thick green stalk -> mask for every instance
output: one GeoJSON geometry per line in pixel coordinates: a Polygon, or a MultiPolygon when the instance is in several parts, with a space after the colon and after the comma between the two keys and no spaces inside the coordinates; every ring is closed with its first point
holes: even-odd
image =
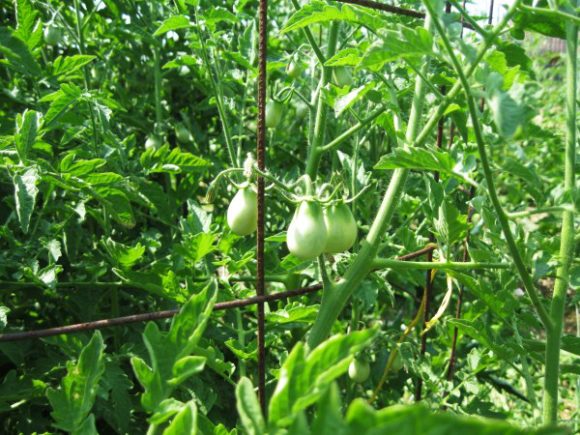
{"type": "MultiPolygon", "coordinates": [[[[408,169],[396,169],[393,174],[379,210],[359,253],[354,261],[347,271],[345,277],[335,288],[325,289],[320,310],[308,338],[308,343],[311,348],[315,347],[327,337],[340,312],[352,294],[372,268],[372,262],[377,254],[381,237],[385,231],[394,213],[402,193],[408,173],[408,169]]],[[[415,87],[415,93],[406,135],[407,143],[413,143],[419,130],[420,122],[425,96],[426,87],[422,78],[418,76],[415,87]]],[[[426,30],[431,30],[431,19],[426,19],[425,26],[426,30]]],[[[424,75],[427,73],[428,65],[426,61],[422,67],[424,75]]]]}
{"type": "Polygon", "coordinates": [[[471,119],[485,178],[487,183],[489,197],[494,208],[508,246],[511,255],[524,286],[539,316],[547,330],[550,330],[552,323],[545,307],[542,302],[538,291],[534,285],[532,278],[524,262],[511,230],[507,216],[503,209],[498,197],[493,176],[485,147],[485,143],[482,132],[480,122],[480,116],[474,100],[468,80],[448,38],[442,25],[436,16],[430,1],[426,0],[425,4],[437,30],[442,40],[446,50],[452,62],[465,93],[471,119]]]}
{"type": "MultiPolygon", "coordinates": [[[[545,360],[545,371],[543,405],[543,418],[545,424],[556,424],[558,412],[558,392],[560,357],[560,346],[567,289],[569,284],[570,270],[574,247],[574,210],[567,210],[563,212],[559,256],[559,266],[557,270],[550,312],[553,327],[547,332],[547,342],[545,360]]],[[[570,22],[566,22],[566,86],[567,132],[564,169],[564,189],[566,202],[574,203],[575,197],[575,160],[577,136],[576,123],[577,67],[577,52],[578,26],[570,22]]]]}
{"type": "MultiPolygon", "coordinates": [[[[328,107],[327,103],[324,100],[322,90],[330,80],[331,76],[331,69],[321,64],[322,71],[317,99],[317,106],[315,120],[313,139],[308,151],[306,173],[314,181],[316,177],[321,156],[321,149],[325,135],[328,107]]],[[[338,22],[333,22],[330,27],[328,40],[327,57],[332,57],[336,49],[339,25],[338,27],[338,22]]]]}

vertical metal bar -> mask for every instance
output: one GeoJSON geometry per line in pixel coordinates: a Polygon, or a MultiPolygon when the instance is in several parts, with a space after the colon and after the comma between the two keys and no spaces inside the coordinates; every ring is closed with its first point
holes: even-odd
{"type": "MultiPolygon", "coordinates": [[[[256,150],[258,167],[261,171],[265,171],[265,150],[266,146],[265,117],[266,93],[267,32],[267,0],[259,0],[259,15],[258,20],[259,24],[258,83],[258,111],[257,134],[257,146],[256,150]]],[[[258,176],[257,184],[258,190],[257,257],[256,293],[259,297],[265,295],[264,244],[265,186],[263,177],[258,176]]],[[[260,302],[257,306],[258,329],[257,334],[258,358],[258,392],[260,404],[264,415],[266,414],[265,379],[265,346],[264,342],[265,334],[264,302],[260,302]]]]}

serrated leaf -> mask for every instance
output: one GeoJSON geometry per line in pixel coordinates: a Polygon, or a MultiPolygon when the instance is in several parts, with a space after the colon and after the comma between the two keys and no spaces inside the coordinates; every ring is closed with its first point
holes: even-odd
{"type": "Polygon", "coordinates": [[[19,116],[17,120],[17,127],[15,137],[16,148],[21,161],[26,162],[27,160],[29,151],[35,143],[39,127],[41,116],[41,114],[32,110],[26,110],[21,117],[19,116]]]}
{"type": "Polygon", "coordinates": [[[330,5],[319,0],[315,0],[306,4],[299,10],[292,15],[281,31],[281,34],[300,29],[313,24],[325,23],[331,21],[342,21],[365,26],[375,30],[384,25],[383,21],[378,18],[374,15],[368,13],[361,8],[357,8],[346,5],[330,5]]]}
{"type": "Polygon", "coordinates": [[[39,77],[42,73],[41,67],[34,57],[26,43],[15,34],[8,28],[4,27],[0,27],[0,51],[6,59],[0,60],[0,64],[5,64],[14,70],[26,76],[39,77]]]}
{"type": "MultiPolygon", "coordinates": [[[[45,125],[49,125],[57,120],[76,105],[82,94],[82,90],[74,84],[62,84],[61,89],[52,95],[50,99],[51,103],[49,108],[45,115],[45,125]]],[[[44,99],[44,101],[50,101],[45,99],[44,99]]]]}
{"type": "Polygon", "coordinates": [[[75,55],[71,56],[65,56],[67,57],[60,56],[54,61],[52,69],[52,74],[59,77],[59,79],[64,79],[80,69],[94,60],[97,56],[85,55],[75,55]]]}
{"type": "Polygon", "coordinates": [[[135,373],[139,381],[145,390],[141,397],[141,403],[148,412],[154,412],[164,400],[168,399],[175,386],[203,368],[206,360],[205,356],[190,356],[194,351],[211,315],[217,294],[215,282],[211,281],[200,293],[193,295],[173,318],[168,332],[162,332],[156,324],[152,322],[148,323],[143,334],[143,339],[149,355],[150,365],[139,359],[133,358],[132,362],[135,373]]]}
{"type": "Polygon", "coordinates": [[[98,199],[102,202],[109,214],[110,213],[114,220],[123,226],[129,228],[133,228],[135,225],[135,219],[132,207],[126,194],[122,190],[106,186],[100,186],[95,189],[99,196],[98,199]]]}
{"type": "Polygon", "coordinates": [[[260,405],[252,384],[248,378],[241,378],[236,387],[236,404],[239,416],[246,433],[249,435],[261,435],[265,433],[265,424],[260,405]]]}
{"type": "Polygon", "coordinates": [[[115,264],[125,269],[129,269],[138,262],[143,256],[145,252],[145,247],[138,243],[134,246],[128,246],[114,241],[109,237],[103,244],[108,254],[115,264]]]}
{"type": "Polygon", "coordinates": [[[516,102],[507,92],[496,90],[488,101],[489,106],[492,112],[494,121],[500,134],[505,138],[511,138],[519,127],[523,124],[524,118],[524,112],[523,107],[516,102]]]}
{"type": "Polygon", "coordinates": [[[105,159],[98,158],[87,160],[82,159],[78,160],[74,160],[75,155],[71,153],[67,154],[60,164],[60,168],[61,172],[76,176],[81,176],[89,174],[93,172],[97,169],[103,166],[107,163],[105,159]]]}
{"type": "Polygon", "coordinates": [[[36,185],[40,178],[36,168],[29,168],[23,175],[17,174],[13,177],[15,203],[17,216],[22,230],[26,234],[28,231],[31,217],[35,207],[36,199],[38,192],[36,185]]]}
{"type": "Polygon", "coordinates": [[[397,148],[390,154],[383,156],[374,167],[375,170],[380,170],[402,168],[417,170],[433,171],[442,172],[448,174],[453,174],[453,170],[456,164],[450,154],[444,151],[421,148],[411,148],[407,149],[401,148],[397,148]]]}
{"type": "Polygon", "coordinates": [[[355,67],[359,65],[363,58],[363,53],[357,48],[348,47],[339,51],[333,56],[325,62],[325,66],[333,67],[342,66],[351,66],[355,67]]]}
{"type": "Polygon", "coordinates": [[[380,69],[385,63],[404,58],[408,58],[419,57],[433,54],[432,48],[433,42],[431,34],[423,27],[411,28],[400,25],[396,30],[388,30],[383,33],[381,41],[371,45],[365,54],[362,64],[367,67],[374,69],[380,69]]]}
{"type": "Polygon", "coordinates": [[[167,33],[167,32],[189,27],[190,23],[189,19],[185,16],[181,15],[176,15],[168,18],[162,23],[154,33],[153,36],[158,36],[167,33]]]}
{"type": "Polygon", "coordinates": [[[346,372],[354,354],[369,345],[376,333],[376,330],[365,330],[355,332],[349,335],[336,335],[323,342],[308,354],[301,342],[297,344],[287,358],[281,369],[278,383],[269,404],[269,421],[281,427],[288,426],[293,420],[296,415],[318,400],[327,386],[335,379],[346,372]]]}
{"type": "Polygon", "coordinates": [[[183,407],[179,413],[174,418],[168,427],[163,431],[163,435],[181,435],[186,434],[195,435],[198,433],[197,426],[197,409],[193,401],[188,401],[183,407]]]}
{"type": "Polygon", "coordinates": [[[97,433],[91,431],[94,426],[94,420],[89,414],[93,406],[96,396],[99,382],[104,370],[103,350],[104,346],[101,334],[97,330],[89,342],[83,349],[76,364],[72,363],[67,364],[67,375],[63,378],[60,389],[48,389],[46,395],[53,409],[52,416],[55,421],[55,426],[66,431],[76,433],[97,433]]]}

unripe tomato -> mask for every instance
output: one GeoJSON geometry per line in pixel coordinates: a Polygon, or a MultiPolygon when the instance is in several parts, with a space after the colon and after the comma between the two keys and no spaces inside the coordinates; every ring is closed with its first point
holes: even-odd
{"type": "Polygon", "coordinates": [[[322,254],[326,245],[327,233],[322,210],[320,204],[316,202],[305,200],[300,203],[288,228],[287,235],[287,245],[290,252],[297,257],[303,260],[308,260],[313,259],[322,254]]]}
{"type": "Polygon", "coordinates": [[[368,378],[370,374],[370,366],[368,362],[363,360],[354,359],[349,366],[348,371],[349,377],[355,382],[360,383],[364,383],[368,378]]]}
{"type": "Polygon", "coordinates": [[[309,108],[308,107],[304,102],[301,101],[296,104],[296,116],[298,119],[302,119],[307,116],[309,108]]]}
{"type": "Polygon", "coordinates": [[[271,128],[275,128],[280,123],[282,116],[283,110],[283,106],[280,102],[272,101],[267,103],[266,107],[265,120],[266,127],[271,128]]]}
{"type": "Polygon", "coordinates": [[[391,367],[394,372],[396,372],[400,371],[403,367],[403,362],[400,356],[400,354],[398,351],[397,354],[396,354],[391,367]]]}
{"type": "Polygon", "coordinates": [[[288,75],[291,79],[296,79],[300,76],[302,71],[301,72],[300,64],[295,61],[296,60],[291,60],[288,64],[286,68],[286,71],[288,75]]]}
{"type": "Polygon", "coordinates": [[[175,132],[177,140],[181,143],[187,143],[191,142],[192,138],[190,131],[183,125],[184,124],[178,123],[175,128],[175,132]]]}
{"type": "Polygon", "coordinates": [[[349,207],[345,203],[341,202],[327,207],[324,211],[324,220],[327,232],[327,240],[325,250],[326,253],[337,253],[345,251],[351,248],[355,243],[357,236],[357,225],[353,215],[349,207]]]}
{"type": "Polygon", "coordinates": [[[335,84],[340,87],[349,86],[352,84],[352,76],[350,70],[345,67],[337,67],[333,68],[333,79],[335,84]]]}
{"type": "Polygon", "coordinates": [[[44,30],[44,38],[45,42],[49,45],[55,45],[57,44],[61,41],[62,37],[62,32],[60,28],[52,24],[47,26],[44,30]]]}
{"type": "Polygon", "coordinates": [[[257,227],[257,195],[252,185],[239,190],[233,198],[227,210],[227,221],[229,226],[234,233],[241,236],[249,235],[255,231],[257,227]]]}
{"type": "Polygon", "coordinates": [[[154,134],[152,134],[146,139],[145,146],[146,149],[159,149],[162,145],[162,140],[158,135],[154,134]]]}

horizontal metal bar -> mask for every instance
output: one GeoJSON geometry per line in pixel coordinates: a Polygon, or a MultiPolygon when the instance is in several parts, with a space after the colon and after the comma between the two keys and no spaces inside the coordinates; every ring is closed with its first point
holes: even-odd
{"type": "MultiPolygon", "coordinates": [[[[0,334],[0,342],[8,342],[19,341],[34,338],[40,338],[99,329],[122,325],[153,320],[157,320],[170,318],[179,312],[179,309],[168,310],[145,313],[81,323],[33,331],[25,331],[21,332],[0,334]]],[[[323,288],[321,284],[317,284],[312,286],[290,291],[282,292],[261,296],[252,297],[245,299],[216,303],[213,310],[223,310],[247,306],[256,304],[260,302],[268,302],[286,298],[298,296],[318,291],[323,288]]]]}

